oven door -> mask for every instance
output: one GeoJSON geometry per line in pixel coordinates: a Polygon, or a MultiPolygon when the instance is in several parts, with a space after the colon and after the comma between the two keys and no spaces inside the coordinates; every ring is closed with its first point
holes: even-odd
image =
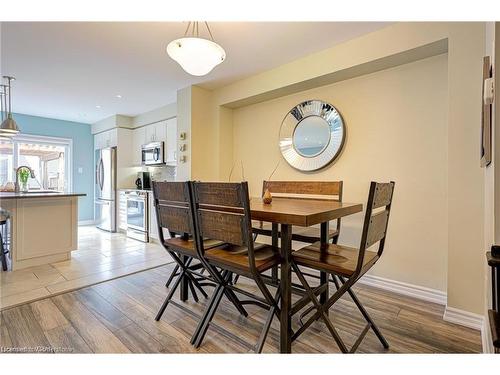
{"type": "Polygon", "coordinates": [[[134,194],[129,194],[127,197],[127,226],[134,229],[145,232],[149,231],[148,230],[148,220],[147,203],[147,199],[143,197],[138,196],[134,194]]]}

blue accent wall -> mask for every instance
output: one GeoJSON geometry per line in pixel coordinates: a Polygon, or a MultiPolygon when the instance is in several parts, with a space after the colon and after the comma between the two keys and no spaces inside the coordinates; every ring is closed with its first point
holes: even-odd
{"type": "Polygon", "coordinates": [[[73,191],[79,193],[85,193],[86,197],[79,197],[79,203],[78,216],[79,220],[93,220],[94,216],[93,207],[94,196],[93,175],[93,138],[90,124],[80,123],[14,113],[14,118],[20,129],[21,133],[26,134],[67,138],[73,139],[73,154],[72,158],[73,178],[73,191]],[[82,168],[82,174],[78,174],[78,168],[82,168]]]}

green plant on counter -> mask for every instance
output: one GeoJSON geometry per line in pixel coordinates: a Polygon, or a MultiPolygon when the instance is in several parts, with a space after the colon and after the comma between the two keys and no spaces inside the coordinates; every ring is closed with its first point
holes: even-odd
{"type": "Polygon", "coordinates": [[[26,184],[30,175],[30,173],[29,169],[25,168],[21,168],[18,173],[19,173],[19,178],[21,182],[21,183],[26,184]]]}

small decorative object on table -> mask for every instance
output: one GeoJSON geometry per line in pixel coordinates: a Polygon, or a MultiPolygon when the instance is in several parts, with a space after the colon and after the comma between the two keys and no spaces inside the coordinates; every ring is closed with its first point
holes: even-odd
{"type": "Polygon", "coordinates": [[[266,189],[263,196],[263,203],[266,204],[271,204],[272,200],[272,196],[269,190],[270,189],[266,189]]]}
{"type": "MultiPolygon", "coordinates": [[[[264,204],[271,204],[272,202],[272,196],[269,190],[269,189],[266,188],[266,189],[264,192],[262,199],[264,204]]],[[[269,182],[271,179],[271,178],[276,171],[279,166],[280,162],[279,160],[276,166],[269,177],[268,180],[269,182]]]]}

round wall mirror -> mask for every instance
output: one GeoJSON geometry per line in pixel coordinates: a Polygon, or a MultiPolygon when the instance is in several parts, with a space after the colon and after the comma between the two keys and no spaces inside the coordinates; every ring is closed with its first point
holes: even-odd
{"type": "Polygon", "coordinates": [[[312,171],[320,169],[332,162],[338,157],[343,146],[345,137],[345,127],[342,118],[337,110],[331,104],[318,100],[311,100],[300,103],[290,110],[283,120],[280,130],[280,149],[283,156],[288,163],[293,167],[302,171],[312,171]]]}

